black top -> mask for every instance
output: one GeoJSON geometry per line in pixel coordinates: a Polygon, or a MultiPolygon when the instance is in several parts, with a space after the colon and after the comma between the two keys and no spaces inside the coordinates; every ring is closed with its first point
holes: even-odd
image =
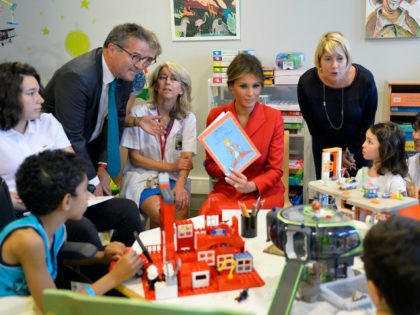
{"type": "Polygon", "coordinates": [[[340,147],[344,150],[348,148],[351,153],[354,153],[357,169],[367,164],[362,155],[362,145],[365,139],[366,130],[374,123],[377,106],[377,91],[374,78],[371,72],[362,66],[357,64],[353,64],[356,69],[356,75],[351,85],[343,89],[339,88],[332,88],[325,85],[325,99],[328,117],[324,109],[323,103],[324,101],[323,82],[319,78],[316,67],[307,70],[300,78],[298,84],[298,99],[299,105],[312,137],[312,144],[316,173],[318,180],[321,176],[321,157],[323,148],[340,147]],[[344,121],[342,126],[339,130],[335,130],[331,125],[335,127],[340,127],[343,115],[344,121]],[[342,102],[344,109],[344,115],[341,114],[342,102]],[[331,123],[327,121],[329,116],[331,123]]]}

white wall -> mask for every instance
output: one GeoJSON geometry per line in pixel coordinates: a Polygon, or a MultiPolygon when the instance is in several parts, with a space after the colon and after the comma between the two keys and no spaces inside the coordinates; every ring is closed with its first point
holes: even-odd
{"type": "MultiPolygon", "coordinates": [[[[382,103],[382,93],[385,80],[420,80],[420,39],[408,40],[364,40],[364,28],[366,0],[241,0],[241,39],[234,41],[201,41],[171,42],[169,0],[89,0],[89,8],[81,8],[81,1],[73,0],[42,0],[30,1],[16,0],[17,6],[14,19],[20,23],[16,28],[17,36],[12,43],[0,47],[0,60],[18,60],[32,63],[41,73],[45,84],[56,68],[73,57],[65,50],[64,39],[70,31],[81,30],[89,37],[91,48],[101,46],[107,34],[114,25],[125,22],[135,22],[153,30],[157,33],[163,47],[163,53],[158,60],[173,60],[185,66],[190,71],[193,82],[194,111],[197,116],[199,133],[203,130],[207,111],[207,80],[211,73],[211,50],[216,49],[255,49],[257,57],[266,65],[274,65],[276,53],[295,50],[305,52],[308,66],[312,66],[314,49],[321,34],[327,31],[335,30],[343,32],[350,40],[354,62],[362,64],[373,72],[378,88],[380,107],[382,103]],[[44,27],[49,29],[49,34],[43,34],[44,27]]],[[[192,177],[202,177],[207,175],[201,165],[204,158],[203,149],[199,145],[199,153],[195,160],[195,167],[192,177]]],[[[3,5],[4,12],[0,14],[0,29],[10,27],[5,23],[10,17],[7,6],[3,5]]],[[[382,106],[378,111],[377,120],[382,118],[382,106]]]]}

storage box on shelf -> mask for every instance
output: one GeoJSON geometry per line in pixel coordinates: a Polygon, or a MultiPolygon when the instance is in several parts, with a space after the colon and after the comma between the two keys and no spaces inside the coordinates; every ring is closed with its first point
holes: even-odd
{"type": "MultiPolygon", "coordinates": [[[[299,76],[303,73],[303,70],[292,71],[294,75],[289,75],[288,70],[282,70],[283,75],[287,74],[288,78],[279,82],[292,82],[284,84],[265,85],[261,96],[263,97],[266,104],[281,111],[284,119],[285,129],[290,131],[290,151],[289,158],[292,162],[296,160],[305,161],[305,151],[304,122],[297,100],[297,84],[299,76]]],[[[234,98],[233,94],[228,89],[226,83],[215,83],[211,77],[208,81],[209,110],[214,107],[230,103],[234,98]]],[[[289,182],[290,200],[295,200],[300,203],[308,197],[304,195],[306,191],[302,189],[305,183],[305,168],[302,164],[302,173],[296,172],[291,168],[289,182]]],[[[276,75],[279,75],[276,69],[276,75]]]]}
{"type": "Polygon", "coordinates": [[[412,136],[412,122],[414,121],[414,117],[420,110],[420,81],[386,81],[384,88],[384,114],[383,116],[385,121],[389,120],[398,123],[404,131],[406,135],[406,149],[409,155],[413,153],[414,147],[412,136]]]}

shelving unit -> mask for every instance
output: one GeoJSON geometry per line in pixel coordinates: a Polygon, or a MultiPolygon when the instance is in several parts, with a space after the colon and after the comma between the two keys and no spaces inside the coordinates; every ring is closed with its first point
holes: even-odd
{"type": "MultiPolygon", "coordinates": [[[[289,160],[304,160],[303,173],[303,179],[296,185],[296,177],[289,177],[289,194],[291,201],[294,196],[293,194],[303,194],[301,201],[307,202],[307,189],[303,189],[307,186],[308,176],[306,176],[308,165],[306,165],[307,155],[309,145],[306,141],[308,138],[304,121],[302,118],[303,126],[296,134],[296,130],[291,130],[290,136],[289,155],[289,160]]],[[[300,111],[300,110],[297,100],[297,78],[294,82],[290,84],[267,85],[265,86],[260,96],[266,104],[283,111],[287,110],[292,111],[300,111]]],[[[208,99],[209,110],[214,107],[230,103],[234,98],[233,94],[228,89],[226,84],[214,83],[209,78],[208,83],[208,91],[209,101],[208,99]]],[[[289,173],[293,176],[293,171],[289,173]]]]}
{"type": "Polygon", "coordinates": [[[412,124],[414,117],[420,110],[420,81],[386,81],[384,88],[384,112],[383,116],[385,121],[389,120],[399,124],[405,132],[406,136],[406,150],[409,154],[414,151],[414,146],[412,136],[412,124]]]}

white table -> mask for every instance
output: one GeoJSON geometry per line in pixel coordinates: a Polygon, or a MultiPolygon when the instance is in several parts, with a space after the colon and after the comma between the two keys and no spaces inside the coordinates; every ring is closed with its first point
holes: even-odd
{"type": "MultiPolygon", "coordinates": [[[[258,233],[256,238],[245,238],[245,249],[253,254],[254,262],[254,266],[265,283],[263,287],[249,288],[249,297],[245,300],[239,303],[235,299],[239,294],[241,290],[229,291],[199,295],[195,295],[173,299],[155,301],[156,303],[179,304],[202,308],[209,307],[220,306],[237,310],[251,311],[259,315],[263,315],[267,314],[278,282],[285,263],[284,257],[276,255],[264,253],[263,250],[272,243],[267,241],[266,226],[266,215],[269,210],[261,210],[258,216],[258,233]]],[[[319,302],[311,304],[295,301],[291,314],[299,315],[301,314],[322,315],[335,313],[337,309],[327,302],[319,302]]],[[[140,236],[145,245],[148,245],[160,243],[160,229],[153,229],[141,233],[140,236]]],[[[125,288],[141,296],[144,296],[143,287],[140,279],[132,279],[123,284],[125,288]]],[[[240,216],[240,210],[223,210],[223,220],[228,220],[233,216],[240,216]]],[[[204,217],[201,216],[193,218],[195,226],[204,226],[204,217]]],[[[133,248],[140,253],[141,251],[138,245],[134,243],[133,248]]]]}
{"type": "MultiPolygon", "coordinates": [[[[180,304],[203,308],[218,306],[238,310],[251,311],[258,315],[267,315],[278,282],[285,263],[284,257],[265,253],[262,251],[272,243],[266,241],[266,215],[269,210],[261,210],[258,216],[258,234],[256,238],[245,239],[245,249],[253,254],[255,267],[261,277],[265,281],[265,286],[254,288],[249,288],[249,298],[239,303],[235,299],[239,294],[239,290],[183,297],[172,299],[155,301],[156,303],[175,304],[180,304]]],[[[6,314],[27,315],[40,315],[33,309],[34,303],[32,297],[5,297],[0,299],[0,315],[6,314]]],[[[299,301],[295,301],[291,313],[293,315],[299,315],[303,314],[314,315],[322,315],[335,314],[338,310],[328,302],[307,303],[299,301]]],[[[131,279],[120,286],[124,294],[134,298],[140,298],[144,296],[143,287],[140,279],[131,279]]],[[[160,243],[160,233],[159,229],[152,229],[139,234],[146,245],[160,243]]],[[[240,210],[225,210],[223,214],[223,220],[229,219],[234,215],[240,217],[240,210]]],[[[203,216],[192,218],[196,226],[204,226],[203,216]]],[[[362,269],[360,260],[356,259],[354,268],[358,269],[362,269]]],[[[136,242],[132,247],[139,252],[142,252],[136,242]]]]}
{"type": "Polygon", "coordinates": [[[341,202],[342,200],[349,204],[359,208],[377,213],[386,213],[395,215],[398,214],[398,210],[405,207],[418,204],[419,202],[418,198],[404,197],[403,200],[378,198],[378,203],[373,203],[371,199],[363,197],[363,192],[359,189],[355,189],[344,191],[339,189],[337,183],[332,181],[315,180],[317,181],[310,181],[308,185],[311,190],[334,197],[338,207],[341,207],[341,202]]]}

